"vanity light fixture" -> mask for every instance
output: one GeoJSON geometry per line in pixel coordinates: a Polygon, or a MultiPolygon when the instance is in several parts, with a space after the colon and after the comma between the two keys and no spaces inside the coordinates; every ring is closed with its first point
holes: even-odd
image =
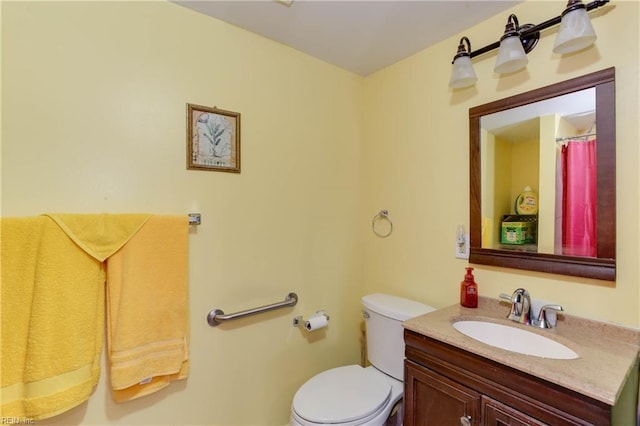
{"type": "Polygon", "coordinates": [[[567,54],[581,50],[593,44],[597,37],[590,22],[587,12],[607,4],[610,0],[595,0],[585,5],[581,0],[568,0],[567,6],[560,16],[555,17],[536,25],[530,24],[519,25],[518,20],[514,13],[509,16],[504,33],[500,40],[475,51],[471,51],[469,39],[464,36],[460,41],[457,52],[452,61],[453,65],[449,86],[455,89],[469,87],[477,81],[471,62],[471,58],[499,48],[498,56],[494,70],[497,74],[513,73],[527,66],[528,60],[526,56],[537,44],[541,31],[560,23],[558,34],[552,52],[559,54],[567,54]],[[465,40],[468,50],[464,47],[465,40]]]}
{"type": "Polygon", "coordinates": [[[474,84],[477,80],[470,57],[471,48],[469,39],[466,37],[462,37],[459,44],[457,52],[453,60],[453,67],[449,85],[453,88],[463,88],[474,84]],[[465,46],[465,41],[466,43],[466,49],[465,46]]]}
{"type": "Polygon", "coordinates": [[[587,6],[584,5],[581,0],[569,0],[567,7],[563,12],[559,29],[553,48],[553,53],[564,54],[575,52],[587,47],[594,43],[597,37],[587,13],[587,6]]]}
{"type": "MultiPolygon", "coordinates": [[[[526,67],[528,63],[523,41],[520,37],[521,29],[515,14],[511,14],[508,19],[503,36],[501,37],[499,51],[494,70],[497,74],[503,74],[515,72],[526,67]]],[[[537,33],[533,43],[529,44],[529,51],[533,49],[539,37],[539,33],[537,33]]]]}

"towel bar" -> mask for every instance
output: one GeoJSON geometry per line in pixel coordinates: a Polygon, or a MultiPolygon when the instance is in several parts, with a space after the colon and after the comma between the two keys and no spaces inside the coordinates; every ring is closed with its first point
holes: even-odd
{"type": "Polygon", "coordinates": [[[214,309],[209,312],[207,316],[207,321],[210,326],[214,327],[218,326],[221,322],[242,318],[261,313],[286,307],[295,306],[298,301],[298,297],[296,293],[292,292],[287,295],[284,301],[251,309],[231,314],[226,314],[220,309],[214,309]]]}

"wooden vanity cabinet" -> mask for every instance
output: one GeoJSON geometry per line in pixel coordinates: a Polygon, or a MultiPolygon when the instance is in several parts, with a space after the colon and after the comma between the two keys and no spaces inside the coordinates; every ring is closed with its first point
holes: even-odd
{"type": "Polygon", "coordinates": [[[511,426],[526,425],[611,425],[611,407],[607,404],[512,368],[409,330],[405,330],[405,373],[404,426],[486,425],[490,426],[507,425],[511,426]]]}

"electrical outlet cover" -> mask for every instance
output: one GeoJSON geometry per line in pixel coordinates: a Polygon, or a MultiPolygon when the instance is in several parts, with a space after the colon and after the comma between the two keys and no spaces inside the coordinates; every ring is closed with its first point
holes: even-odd
{"type": "Polygon", "coordinates": [[[459,259],[469,259],[469,254],[470,238],[469,233],[465,234],[465,241],[463,245],[461,247],[458,243],[458,241],[456,241],[455,252],[455,257],[459,259]]]}

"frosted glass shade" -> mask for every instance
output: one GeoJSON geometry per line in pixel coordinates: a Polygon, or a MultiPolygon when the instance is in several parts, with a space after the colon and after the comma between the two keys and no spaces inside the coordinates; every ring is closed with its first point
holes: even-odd
{"type": "Polygon", "coordinates": [[[456,58],[453,64],[449,87],[454,88],[463,88],[471,86],[476,83],[477,77],[474,71],[472,63],[469,56],[461,56],[456,58]]]}
{"type": "Polygon", "coordinates": [[[564,54],[575,52],[585,48],[593,44],[597,37],[589,18],[585,8],[580,8],[571,11],[563,15],[553,49],[553,53],[564,54]]]}
{"type": "Polygon", "coordinates": [[[502,74],[511,73],[519,70],[523,68],[528,64],[528,60],[520,39],[518,36],[509,36],[511,37],[506,37],[501,40],[498,55],[494,69],[495,73],[502,74]]]}

